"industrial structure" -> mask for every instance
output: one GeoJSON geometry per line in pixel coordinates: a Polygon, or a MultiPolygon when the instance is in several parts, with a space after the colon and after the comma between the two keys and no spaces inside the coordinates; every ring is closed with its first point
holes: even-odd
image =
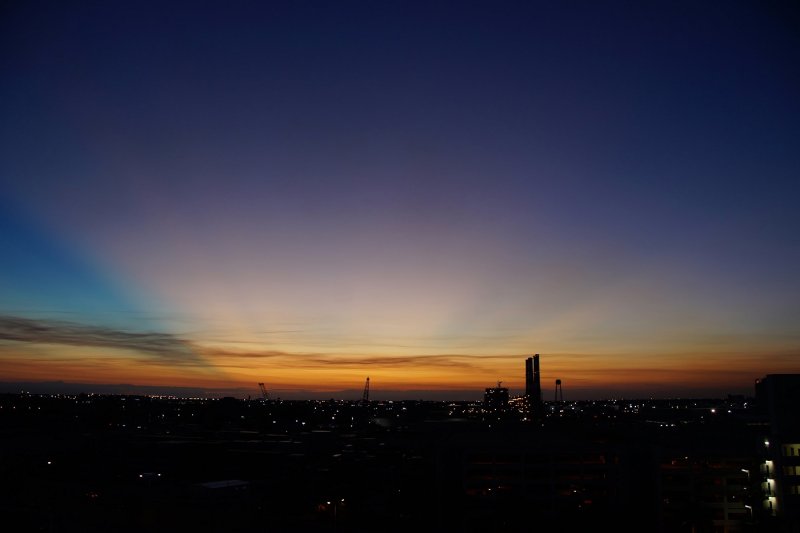
{"type": "Polygon", "coordinates": [[[543,402],[542,397],[540,379],[539,354],[533,356],[526,359],[526,386],[525,393],[528,404],[529,411],[532,416],[539,416],[542,412],[543,402]]]}
{"type": "Polygon", "coordinates": [[[500,411],[504,410],[508,407],[509,397],[509,391],[507,387],[502,387],[502,381],[498,381],[497,387],[489,387],[485,389],[484,400],[484,409],[491,411],[500,411]]]}
{"type": "Polygon", "coordinates": [[[554,401],[557,402],[562,402],[563,400],[563,392],[561,379],[556,379],[555,382],[555,392],[554,401]]]}
{"type": "Polygon", "coordinates": [[[153,517],[200,533],[209,525],[243,531],[266,518],[280,531],[290,531],[313,520],[317,530],[330,529],[336,511],[337,531],[358,531],[358,525],[391,520],[399,527],[372,531],[501,531],[508,533],[536,530],[641,532],[800,533],[800,375],[770,374],[756,380],[755,397],[587,400],[551,405],[551,388],[539,419],[528,418],[526,397],[508,398],[507,382],[492,382],[481,402],[397,400],[392,401],[330,400],[282,401],[273,389],[259,410],[249,399],[80,395],[0,394],[0,426],[14,428],[4,433],[6,454],[0,454],[0,470],[5,474],[0,508],[7,531],[49,530],[53,524],[70,524],[92,532],[100,522],[112,531],[153,530],[153,517]],[[332,491],[331,472],[337,472],[343,457],[358,481],[347,485],[347,493],[332,491]],[[169,446],[159,446],[162,459],[153,463],[153,442],[160,441],[169,430],[169,446]],[[88,436],[93,445],[69,454],[62,452],[88,436]],[[209,472],[225,476],[197,477],[197,464],[209,472]],[[331,507],[344,496],[354,505],[331,507]],[[104,438],[109,428],[125,438],[104,438]],[[159,424],[141,424],[159,418],[159,424]]]}
{"type": "Polygon", "coordinates": [[[369,402],[369,390],[370,378],[368,377],[367,376],[362,396],[362,403],[364,404],[368,404],[369,402]]]}
{"type": "Polygon", "coordinates": [[[268,401],[269,399],[269,395],[264,383],[263,382],[259,382],[258,384],[261,392],[262,397],[264,401],[268,401]]]}

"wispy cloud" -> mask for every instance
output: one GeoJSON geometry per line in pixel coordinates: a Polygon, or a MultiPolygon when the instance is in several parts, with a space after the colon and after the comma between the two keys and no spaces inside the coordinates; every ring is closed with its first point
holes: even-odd
{"type": "Polygon", "coordinates": [[[307,368],[341,367],[346,368],[371,367],[394,368],[414,367],[473,368],[494,360],[514,358],[516,356],[502,356],[459,354],[423,354],[388,356],[358,353],[347,355],[319,352],[290,352],[278,350],[240,350],[203,346],[175,335],[155,332],[134,332],[94,325],[87,325],[65,320],[37,319],[0,314],[0,340],[37,344],[54,344],[121,349],[159,357],[152,362],[162,362],[170,364],[197,364],[199,359],[207,360],[228,361],[227,366],[237,361],[271,360],[273,365],[307,368]]]}
{"type": "Polygon", "coordinates": [[[213,348],[202,348],[198,347],[197,349],[206,355],[215,357],[224,358],[262,359],[301,356],[307,356],[312,354],[301,354],[272,350],[254,350],[242,351],[213,348]]]}
{"type": "Polygon", "coordinates": [[[446,355],[419,355],[415,356],[382,356],[348,357],[334,356],[311,358],[308,361],[320,365],[363,366],[377,366],[386,368],[414,366],[415,367],[423,366],[428,367],[432,366],[445,367],[461,367],[466,368],[475,366],[469,360],[470,356],[446,355]]]}
{"type": "Polygon", "coordinates": [[[367,367],[397,368],[410,367],[443,367],[474,368],[494,361],[519,359],[520,356],[453,354],[424,354],[387,356],[359,353],[347,355],[319,352],[314,353],[302,352],[290,352],[275,350],[231,350],[197,347],[204,356],[214,359],[223,358],[227,360],[226,365],[230,366],[230,361],[239,360],[270,359],[273,365],[309,368],[340,367],[346,368],[367,367]]]}
{"type": "Polygon", "coordinates": [[[190,343],[173,335],[155,332],[133,332],[99,326],[94,326],[59,320],[35,319],[5,315],[0,315],[0,340],[30,343],[58,344],[75,346],[102,347],[130,350],[155,356],[177,364],[189,362],[197,363],[197,356],[190,343]]]}

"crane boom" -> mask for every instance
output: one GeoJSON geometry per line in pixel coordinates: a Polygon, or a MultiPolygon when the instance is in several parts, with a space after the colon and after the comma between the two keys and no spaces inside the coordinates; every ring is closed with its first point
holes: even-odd
{"type": "Polygon", "coordinates": [[[367,376],[364,389],[362,397],[362,402],[366,404],[367,403],[369,402],[369,386],[370,378],[368,377],[367,376]]]}

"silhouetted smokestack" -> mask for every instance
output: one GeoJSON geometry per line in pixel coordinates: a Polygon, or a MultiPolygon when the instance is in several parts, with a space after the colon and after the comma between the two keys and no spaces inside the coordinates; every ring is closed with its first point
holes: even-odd
{"type": "Polygon", "coordinates": [[[539,353],[526,359],[526,397],[530,414],[534,419],[539,417],[543,412],[542,405],[543,407],[540,379],[539,364],[539,353]]]}
{"type": "Polygon", "coordinates": [[[530,356],[526,361],[525,373],[526,379],[525,384],[526,382],[525,395],[529,398],[529,402],[533,394],[534,383],[533,376],[533,360],[530,356]]]}

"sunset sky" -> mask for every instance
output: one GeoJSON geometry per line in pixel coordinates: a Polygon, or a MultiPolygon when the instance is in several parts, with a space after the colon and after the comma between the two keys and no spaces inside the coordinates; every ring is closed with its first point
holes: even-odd
{"type": "Polygon", "coordinates": [[[258,396],[258,381],[280,398],[358,398],[368,375],[373,399],[477,399],[499,380],[516,395],[524,389],[524,358],[539,353],[545,400],[561,378],[565,399],[753,394],[753,380],[769,373],[800,373],[800,10],[789,2],[215,1],[11,2],[0,8],[0,376],[4,391],[59,380],[85,390],[169,391],[258,396]]]}

